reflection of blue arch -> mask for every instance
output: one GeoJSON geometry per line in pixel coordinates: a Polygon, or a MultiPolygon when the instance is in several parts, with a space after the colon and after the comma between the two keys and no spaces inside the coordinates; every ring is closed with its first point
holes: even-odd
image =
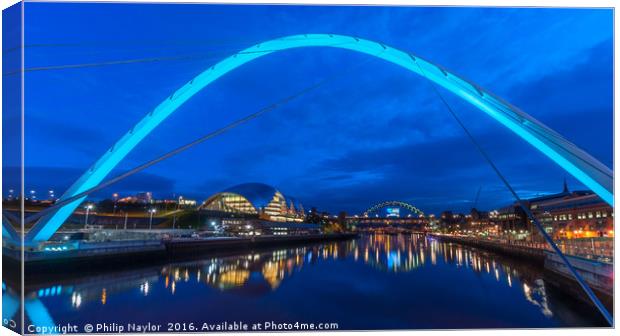
{"type": "Polygon", "coordinates": [[[373,212],[375,212],[383,208],[390,206],[394,206],[406,209],[413,213],[417,214],[419,216],[424,216],[424,213],[419,209],[413,205],[410,204],[405,202],[399,201],[387,201],[376,204],[368,209],[364,212],[364,215],[367,215],[373,212]]]}
{"type": "MultiPolygon", "coordinates": [[[[457,95],[486,113],[511,130],[550,158],[600,196],[609,204],[613,205],[613,174],[610,169],[535,119],[474,84],[463,79],[446,70],[409,53],[375,42],[348,36],[325,34],[310,34],[285,37],[258,44],[225,59],[206,70],[181,87],[146,116],[116,143],[84,174],[73,184],[60,199],[65,199],[95,186],[100,183],[127,154],[157,126],[180,106],[198,92],[217,79],[240,66],[262,56],[281,50],[303,47],[334,47],[352,50],[374,56],[403,67],[425,77],[457,95]]],[[[84,199],[82,198],[64,206],[54,213],[43,218],[27,233],[26,241],[43,241],[49,239],[84,199]]]]}
{"type": "MultiPolygon", "coordinates": [[[[8,322],[3,326],[12,328],[12,330],[17,331],[18,325],[13,326],[10,324],[15,323],[15,320],[20,320],[21,316],[16,316],[16,314],[20,308],[20,296],[12,290],[3,282],[2,285],[3,289],[2,296],[2,320],[8,322]]],[[[26,297],[24,303],[24,309],[30,320],[32,326],[42,327],[43,326],[53,326],[55,325],[54,321],[45,305],[40,301],[38,297],[26,297]]],[[[34,330],[28,330],[28,332],[32,332],[34,330]]]]}

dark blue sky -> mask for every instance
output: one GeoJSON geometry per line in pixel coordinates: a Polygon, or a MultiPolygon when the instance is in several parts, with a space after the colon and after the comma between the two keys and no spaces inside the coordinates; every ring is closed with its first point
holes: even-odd
{"type": "MultiPolygon", "coordinates": [[[[611,167],[612,163],[612,117],[613,11],[601,9],[531,9],[330,7],[92,4],[26,4],[26,67],[96,62],[161,56],[202,55],[215,51],[214,56],[184,60],[34,72],[26,74],[26,189],[62,191],[129,129],[182,84],[227,55],[258,42],[282,36],[305,33],[332,33],[359,36],[411,51],[485,87],[546,124],[611,167]]],[[[170,197],[173,192],[202,200],[217,191],[241,182],[265,182],[302,201],[307,207],[358,212],[381,200],[396,199],[413,203],[428,213],[449,209],[468,211],[480,186],[479,208],[495,208],[511,201],[510,195],[466,138],[426,81],[395,66],[348,51],[328,48],[307,48],[276,53],[241,67],[199,93],[160,126],[121,164],[119,171],[126,170],[349,67],[358,65],[359,71],[331,81],[323,87],[271,113],[156,166],[100,194],[152,190],[157,197],[170,197]]],[[[558,191],[565,176],[572,188],[583,188],[557,165],[484,114],[447,93],[448,100],[523,197],[558,191]]]]}

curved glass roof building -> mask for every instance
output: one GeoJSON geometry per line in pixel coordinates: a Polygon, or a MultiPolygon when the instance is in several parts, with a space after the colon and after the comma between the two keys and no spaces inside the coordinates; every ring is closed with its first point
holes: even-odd
{"type": "Polygon", "coordinates": [[[215,194],[208,198],[202,205],[202,209],[216,211],[241,214],[249,214],[258,215],[259,218],[267,220],[285,222],[289,221],[302,222],[305,216],[305,212],[302,204],[291,197],[287,197],[274,187],[261,183],[244,183],[229,188],[215,194]]]}

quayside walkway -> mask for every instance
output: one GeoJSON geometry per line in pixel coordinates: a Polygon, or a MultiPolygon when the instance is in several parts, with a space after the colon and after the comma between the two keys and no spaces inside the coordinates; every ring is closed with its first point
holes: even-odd
{"type": "MultiPolygon", "coordinates": [[[[443,234],[433,233],[432,236],[440,237],[445,240],[451,240],[461,243],[466,244],[470,243],[513,253],[526,255],[535,257],[544,255],[544,251],[552,251],[548,244],[541,242],[533,242],[521,240],[514,240],[490,237],[478,237],[466,235],[443,234]]],[[[575,239],[559,240],[555,242],[563,253],[571,256],[609,263],[613,262],[614,251],[613,238],[582,238],[580,239],[575,239]]]]}
{"type": "MultiPolygon", "coordinates": [[[[565,287],[579,297],[583,298],[583,294],[573,276],[557,254],[556,255],[546,243],[532,242],[503,239],[484,238],[468,236],[445,234],[429,234],[429,236],[446,242],[450,242],[483,249],[498,253],[529,260],[544,267],[547,272],[557,285],[565,287]]],[[[614,276],[613,265],[613,240],[592,238],[572,241],[562,241],[556,242],[572,265],[599,296],[604,303],[609,306],[613,303],[613,280],[614,276]]]]}

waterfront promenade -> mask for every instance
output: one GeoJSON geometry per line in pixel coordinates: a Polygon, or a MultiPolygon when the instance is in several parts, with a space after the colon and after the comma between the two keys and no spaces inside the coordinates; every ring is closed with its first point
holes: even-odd
{"type": "MultiPolygon", "coordinates": [[[[546,243],[531,242],[515,240],[486,238],[459,235],[441,234],[428,234],[430,236],[443,241],[482,249],[527,260],[543,267],[556,286],[560,287],[588,303],[588,301],[575,279],[561,259],[551,249],[546,243]]],[[[613,266],[613,245],[613,241],[603,243],[592,239],[589,248],[582,243],[561,241],[557,244],[565,254],[572,266],[576,269],[586,282],[597,294],[607,307],[613,307],[613,281],[614,277],[613,266]]]]}
{"type": "MultiPolygon", "coordinates": [[[[502,238],[488,237],[478,237],[467,235],[458,235],[450,234],[432,233],[433,236],[441,237],[445,239],[454,239],[461,243],[470,243],[474,244],[502,250],[507,249],[513,251],[513,253],[521,253],[532,256],[539,256],[543,255],[544,251],[552,251],[548,244],[541,242],[533,242],[522,240],[514,240],[502,238]]],[[[573,256],[605,262],[612,262],[614,255],[613,239],[607,238],[585,238],[583,239],[578,239],[560,240],[555,242],[563,253],[573,256]]]]}

